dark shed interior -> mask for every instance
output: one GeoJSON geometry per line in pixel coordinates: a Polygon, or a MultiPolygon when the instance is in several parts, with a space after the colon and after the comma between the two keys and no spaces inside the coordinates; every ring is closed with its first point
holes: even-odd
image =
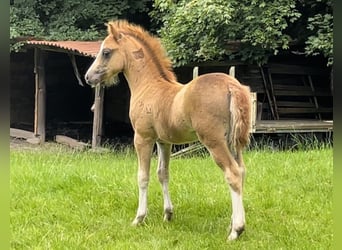
{"type": "MultiPolygon", "coordinates": [[[[90,142],[92,135],[93,113],[91,110],[94,100],[94,90],[89,86],[84,83],[84,86],[79,85],[72,66],[71,62],[67,53],[63,53],[48,51],[45,55],[46,107],[46,140],[53,140],[56,135],[65,135],[86,142],[90,142]]],[[[34,127],[35,89],[34,58],[33,49],[29,49],[24,53],[11,53],[11,112],[10,127],[33,131],[34,127]]],[[[128,117],[129,99],[130,93],[124,78],[120,76],[121,81],[119,85],[105,90],[103,131],[105,140],[127,140],[133,133],[128,117]]],[[[82,78],[93,60],[93,58],[82,56],[75,56],[78,69],[82,78]]]]}

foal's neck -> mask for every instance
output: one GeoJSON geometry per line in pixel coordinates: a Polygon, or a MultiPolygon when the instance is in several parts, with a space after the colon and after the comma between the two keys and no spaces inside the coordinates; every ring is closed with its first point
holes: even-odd
{"type": "Polygon", "coordinates": [[[139,60],[132,58],[130,58],[126,61],[130,62],[126,66],[123,72],[129,85],[132,94],[137,91],[145,89],[149,89],[153,88],[160,89],[160,85],[164,90],[165,85],[173,85],[182,86],[174,79],[169,80],[166,75],[164,75],[162,71],[155,65],[151,58],[146,58],[139,60]]]}

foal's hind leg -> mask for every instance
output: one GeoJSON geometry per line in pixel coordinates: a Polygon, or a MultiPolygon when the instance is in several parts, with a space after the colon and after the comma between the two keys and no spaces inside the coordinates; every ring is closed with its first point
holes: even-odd
{"type": "Polygon", "coordinates": [[[245,213],[243,205],[243,188],[245,176],[245,167],[242,155],[242,149],[238,148],[236,151],[235,160],[236,160],[239,176],[240,181],[239,181],[241,184],[241,188],[235,188],[231,185],[230,184],[230,189],[232,201],[232,209],[233,211],[231,220],[232,219],[230,231],[230,235],[228,236],[228,240],[233,240],[235,239],[243,232],[245,223],[245,213]]]}
{"type": "Polygon", "coordinates": [[[164,221],[168,221],[171,220],[173,212],[173,208],[170,197],[168,188],[169,178],[169,163],[171,151],[171,145],[169,144],[157,143],[158,151],[158,164],[157,175],[162,187],[164,204],[164,221]]]}
{"type": "Polygon", "coordinates": [[[206,147],[207,147],[216,163],[223,171],[226,179],[229,185],[231,195],[232,205],[232,213],[230,233],[227,240],[233,240],[237,238],[244,230],[245,222],[245,213],[243,205],[242,193],[244,169],[240,167],[238,163],[234,158],[232,154],[229,150],[226,143],[225,139],[220,140],[206,140],[202,137],[201,140],[206,147]]]}

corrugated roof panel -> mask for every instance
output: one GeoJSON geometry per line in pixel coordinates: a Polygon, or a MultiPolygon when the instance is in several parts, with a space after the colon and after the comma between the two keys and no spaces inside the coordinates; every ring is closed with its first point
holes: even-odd
{"type": "Polygon", "coordinates": [[[26,42],[28,43],[26,44],[33,45],[40,45],[44,46],[49,47],[52,49],[54,48],[58,48],[63,49],[67,51],[76,52],[82,55],[95,58],[97,54],[100,49],[100,48],[102,41],[51,41],[35,40],[31,40],[26,42]]]}

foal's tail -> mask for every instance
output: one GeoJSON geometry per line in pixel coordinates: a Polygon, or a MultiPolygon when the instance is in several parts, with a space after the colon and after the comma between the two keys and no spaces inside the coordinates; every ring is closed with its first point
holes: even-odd
{"type": "Polygon", "coordinates": [[[228,143],[231,149],[237,150],[243,148],[249,144],[250,137],[251,119],[251,106],[252,106],[250,94],[250,90],[248,86],[241,85],[237,88],[235,88],[229,93],[230,97],[230,123],[229,130],[228,143]]]}

